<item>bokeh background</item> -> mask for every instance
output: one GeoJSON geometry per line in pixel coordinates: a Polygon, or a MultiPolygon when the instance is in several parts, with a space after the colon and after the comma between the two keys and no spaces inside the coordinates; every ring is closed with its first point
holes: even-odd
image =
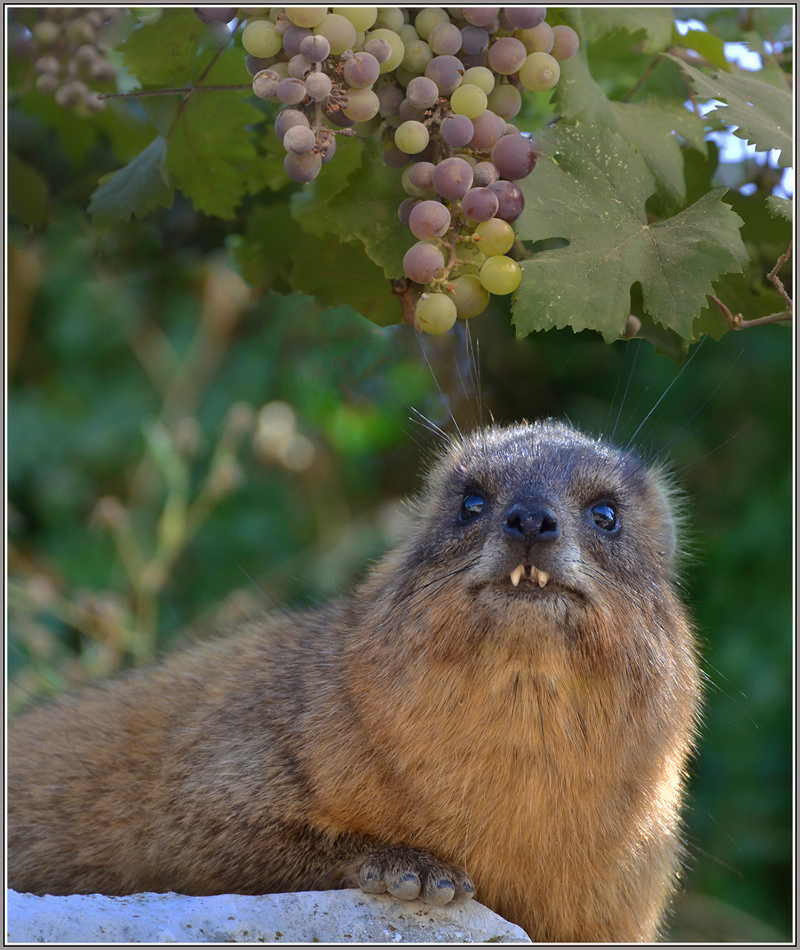
{"type": "MultiPolygon", "coordinates": [[[[12,99],[7,128],[14,155],[36,173],[24,207],[11,207],[7,254],[8,709],[12,713],[53,693],[147,662],[194,631],[223,628],[256,610],[318,602],[345,593],[392,539],[402,498],[412,492],[438,441],[431,429],[552,416],[668,459],[690,502],[688,563],[682,584],[702,637],[708,697],[699,753],[692,767],[684,894],[678,902],[671,938],[685,941],[776,942],[792,938],[794,921],[793,792],[793,375],[791,330],[775,324],[705,340],[681,366],[640,339],[607,345],[598,337],[558,330],[517,341],[502,300],[460,332],[420,341],[409,327],[378,328],[348,307],[325,309],[312,297],[253,291],[237,275],[230,259],[236,240],[227,223],[200,215],[183,199],[125,227],[100,234],[84,212],[100,177],[121,164],[113,123],[82,137],[81,121],[43,102],[12,99]]],[[[787,246],[790,224],[764,215],[760,233],[744,236],[763,249],[763,274],[787,246]]],[[[754,190],[730,200],[760,202],[775,184],[763,167],[754,190]]],[[[145,129],[123,146],[133,155],[147,141],[145,129]]]]}

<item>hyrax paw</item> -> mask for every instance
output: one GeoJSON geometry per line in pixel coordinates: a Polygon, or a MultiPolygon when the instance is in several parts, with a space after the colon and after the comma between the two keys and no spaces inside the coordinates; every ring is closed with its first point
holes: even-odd
{"type": "Polygon", "coordinates": [[[420,899],[430,904],[441,905],[454,901],[468,900],[474,896],[475,888],[467,873],[456,866],[438,859],[427,851],[403,846],[397,846],[374,851],[365,860],[358,870],[358,885],[365,893],[389,893],[402,900],[420,899]]]}

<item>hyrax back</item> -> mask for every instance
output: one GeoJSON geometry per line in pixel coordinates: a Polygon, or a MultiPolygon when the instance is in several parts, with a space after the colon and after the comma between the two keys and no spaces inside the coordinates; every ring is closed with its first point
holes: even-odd
{"type": "Polygon", "coordinates": [[[355,885],[437,903],[473,895],[520,925],[537,941],[630,941],[655,939],[678,876],[683,777],[695,734],[699,690],[693,631],[675,590],[676,518],[667,481],[633,456],[555,422],[480,430],[451,446],[433,468],[415,505],[404,540],[349,598],[322,609],[285,614],[246,624],[225,638],[190,648],[157,667],[52,703],[12,721],[9,728],[9,882],[15,889],[40,893],[175,891],[191,894],[258,893],[355,885]]]}

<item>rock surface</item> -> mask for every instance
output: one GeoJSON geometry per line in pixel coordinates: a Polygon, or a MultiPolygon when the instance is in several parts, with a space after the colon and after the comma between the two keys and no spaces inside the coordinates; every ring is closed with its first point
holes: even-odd
{"type": "Polygon", "coordinates": [[[531,943],[523,931],[474,901],[436,908],[419,901],[404,902],[387,896],[366,895],[357,890],[345,890],[254,896],[231,895],[210,897],[192,897],[176,894],[141,894],[125,897],[86,896],[42,897],[8,891],[7,937],[8,943],[232,943],[372,943],[531,943]]]}

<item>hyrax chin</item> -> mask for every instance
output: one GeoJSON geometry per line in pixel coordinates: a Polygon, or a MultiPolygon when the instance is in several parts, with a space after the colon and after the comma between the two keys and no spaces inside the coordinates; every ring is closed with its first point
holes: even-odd
{"type": "Polygon", "coordinates": [[[697,721],[699,678],[692,628],[676,591],[676,513],[667,480],[634,456],[553,421],[507,428],[484,428],[452,444],[431,471],[409,519],[406,537],[348,598],[322,608],[252,620],[224,638],[195,645],[158,666],[52,702],[9,723],[9,885],[40,894],[161,892],[254,894],[351,886],[440,904],[473,896],[524,928],[534,941],[650,941],[656,937],[680,870],[680,801],[697,721]]]}

